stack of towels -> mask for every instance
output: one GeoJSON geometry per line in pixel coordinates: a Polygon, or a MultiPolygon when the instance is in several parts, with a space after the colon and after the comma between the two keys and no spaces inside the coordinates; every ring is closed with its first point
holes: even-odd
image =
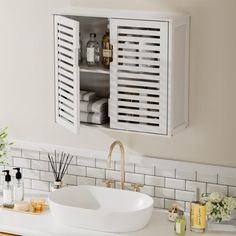
{"type": "Polygon", "coordinates": [[[96,124],[103,124],[107,122],[108,122],[108,99],[104,98],[99,98],[97,97],[95,92],[81,91],[80,92],[80,118],[81,122],[91,123],[96,124]]]}

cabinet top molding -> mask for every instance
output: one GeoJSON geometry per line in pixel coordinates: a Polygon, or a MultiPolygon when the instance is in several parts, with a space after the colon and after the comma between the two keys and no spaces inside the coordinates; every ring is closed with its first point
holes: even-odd
{"type": "Polygon", "coordinates": [[[171,21],[182,20],[185,18],[189,18],[189,14],[185,12],[168,12],[149,11],[129,10],[117,9],[95,8],[89,8],[71,7],[67,7],[69,8],[58,9],[53,11],[52,14],[77,16],[75,15],[84,16],[98,17],[115,18],[137,19],[148,20],[154,20],[171,21]]]}

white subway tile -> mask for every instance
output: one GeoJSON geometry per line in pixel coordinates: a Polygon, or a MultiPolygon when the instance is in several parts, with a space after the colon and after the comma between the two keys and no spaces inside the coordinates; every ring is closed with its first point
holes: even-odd
{"type": "Polygon", "coordinates": [[[136,164],[135,167],[135,173],[145,174],[150,175],[154,175],[154,166],[143,166],[136,164]]]}
{"type": "Polygon", "coordinates": [[[108,164],[107,160],[104,160],[96,159],[96,166],[97,168],[110,169],[114,170],[115,168],[115,162],[113,161],[111,161],[111,168],[108,168],[108,164]]]}
{"type": "Polygon", "coordinates": [[[95,181],[95,185],[98,186],[100,186],[105,187],[104,182],[104,180],[100,179],[96,179],[95,181]]]}
{"type": "Polygon", "coordinates": [[[38,170],[27,169],[23,169],[23,178],[25,178],[39,180],[40,176],[40,174],[38,170]]]}
{"type": "Polygon", "coordinates": [[[85,176],[86,174],[86,168],[83,166],[69,165],[68,170],[68,174],[76,175],[85,176]]]}
{"type": "Polygon", "coordinates": [[[196,171],[190,171],[192,172],[188,171],[184,171],[176,169],[176,178],[179,179],[194,180],[196,180],[196,171]]]}
{"type": "Polygon", "coordinates": [[[223,177],[219,176],[218,179],[218,184],[228,185],[235,186],[236,186],[236,178],[232,177],[223,177]]]}
{"type": "Polygon", "coordinates": [[[104,179],[105,177],[105,171],[104,169],[100,169],[96,168],[87,167],[87,176],[90,177],[99,178],[104,179]]]}
{"type": "Polygon", "coordinates": [[[179,201],[167,199],[165,199],[165,209],[167,209],[172,208],[170,207],[174,204],[178,204],[177,205],[181,210],[185,210],[185,202],[183,201],[179,201]]]}
{"type": "Polygon", "coordinates": [[[197,173],[197,181],[199,181],[211,183],[217,183],[217,174],[209,174],[198,172],[197,173]]]}
{"type": "Polygon", "coordinates": [[[90,158],[78,157],[77,160],[77,164],[82,166],[95,167],[95,159],[94,158],[90,158]]]}
{"type": "Polygon", "coordinates": [[[164,206],[164,199],[162,198],[153,198],[154,202],[154,207],[157,208],[162,208],[163,210],[164,206]]]}
{"type": "Polygon", "coordinates": [[[229,196],[236,197],[236,187],[231,187],[230,185],[229,190],[229,196]]]}
{"type": "Polygon", "coordinates": [[[227,194],[227,186],[212,184],[207,184],[207,193],[217,192],[221,192],[225,194],[226,196],[227,194]]]}
{"type": "Polygon", "coordinates": [[[16,167],[26,168],[30,168],[31,166],[31,161],[30,159],[18,158],[14,157],[13,160],[13,165],[16,167]]]}
{"type": "Polygon", "coordinates": [[[140,188],[140,192],[143,193],[147,194],[148,195],[153,197],[154,195],[154,186],[148,186],[144,185],[144,186],[140,188]]]}
{"type": "Polygon", "coordinates": [[[40,173],[40,179],[46,181],[54,182],[55,180],[54,174],[52,172],[48,172],[42,171],[40,173]]]}
{"type": "Polygon", "coordinates": [[[140,174],[130,173],[126,173],[125,176],[125,181],[128,182],[133,183],[137,183],[144,184],[144,175],[140,174]]]}
{"type": "Polygon", "coordinates": [[[22,150],[19,148],[17,148],[11,147],[10,152],[10,156],[15,157],[19,157],[23,156],[21,155],[22,153],[21,154],[22,150]]]}
{"type": "Polygon", "coordinates": [[[70,163],[70,165],[77,165],[77,157],[73,155],[70,155],[70,157],[72,157],[72,159],[70,163]],[[73,156],[73,157],[72,157],[73,156]]]}
{"type": "Polygon", "coordinates": [[[175,196],[174,189],[170,189],[158,187],[156,187],[155,190],[155,196],[161,198],[165,198],[174,199],[175,196]]]}
{"type": "MultiPolygon", "coordinates": [[[[134,170],[134,164],[132,163],[128,163],[126,164],[125,165],[125,171],[128,172],[132,172],[133,174],[134,170]]],[[[120,163],[119,162],[115,162],[115,170],[121,171],[120,170],[120,163]]]]}
{"type": "Polygon", "coordinates": [[[206,193],[206,183],[191,181],[186,181],[186,190],[190,191],[194,191],[195,192],[198,187],[200,191],[200,194],[206,193]]]}
{"type": "Polygon", "coordinates": [[[121,179],[121,173],[118,171],[110,170],[106,170],[106,179],[115,180],[120,181],[121,179]]]}
{"type": "Polygon", "coordinates": [[[72,175],[64,175],[63,179],[62,180],[63,183],[70,185],[77,185],[77,180],[76,176],[72,175]]]}
{"type": "Polygon", "coordinates": [[[183,190],[185,189],[185,180],[174,179],[166,178],[165,187],[170,188],[178,189],[183,190]]]}
{"type": "Polygon", "coordinates": [[[156,166],[155,175],[157,176],[161,176],[173,178],[175,177],[175,169],[165,169],[158,166],[156,166]]]}
{"type": "Polygon", "coordinates": [[[32,160],[32,169],[40,170],[44,171],[48,171],[49,169],[49,162],[36,160],[32,160]]]}
{"type": "Polygon", "coordinates": [[[195,199],[195,195],[194,192],[190,192],[186,191],[176,190],[176,200],[187,201],[193,201],[195,199]]]}
{"type": "MultiPolygon", "coordinates": [[[[39,152],[39,159],[43,161],[49,161],[48,154],[48,152],[39,152]]],[[[53,154],[52,152],[51,154],[53,154]]]]}
{"type": "Polygon", "coordinates": [[[30,179],[23,178],[25,179],[23,179],[24,183],[24,188],[27,189],[32,189],[32,180],[30,179]]]}
{"type": "Polygon", "coordinates": [[[95,185],[95,178],[83,177],[79,176],[77,177],[78,185],[95,185]]]}
{"type": "Polygon", "coordinates": [[[34,180],[32,180],[32,189],[44,191],[49,191],[49,182],[34,180]]]}
{"type": "Polygon", "coordinates": [[[6,166],[13,166],[13,158],[7,158],[6,162],[6,166]]]}
{"type": "Polygon", "coordinates": [[[157,186],[164,187],[164,177],[151,176],[147,175],[145,177],[145,184],[148,185],[157,186]]]}
{"type": "Polygon", "coordinates": [[[39,159],[39,151],[30,150],[22,149],[22,156],[23,158],[32,159],[39,159]]]}

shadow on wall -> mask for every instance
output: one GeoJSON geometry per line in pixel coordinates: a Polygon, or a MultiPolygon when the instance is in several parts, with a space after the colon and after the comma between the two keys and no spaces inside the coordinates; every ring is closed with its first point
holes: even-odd
{"type": "Polygon", "coordinates": [[[134,10],[151,10],[156,11],[154,10],[163,11],[183,10],[184,9],[180,7],[183,1],[169,0],[138,0],[132,1],[122,0],[118,1],[114,0],[103,0],[97,1],[93,0],[87,1],[89,0],[71,0],[71,4],[74,6],[87,7],[93,7],[98,8],[96,7],[107,8],[119,9],[134,10]]]}

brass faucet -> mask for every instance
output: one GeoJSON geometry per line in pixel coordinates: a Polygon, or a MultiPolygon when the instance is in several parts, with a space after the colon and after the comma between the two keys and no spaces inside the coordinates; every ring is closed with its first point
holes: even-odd
{"type": "Polygon", "coordinates": [[[123,144],[119,141],[114,141],[111,145],[109,150],[107,166],[108,166],[109,169],[111,166],[112,153],[115,146],[118,145],[120,148],[121,155],[120,157],[121,161],[120,163],[121,169],[120,167],[121,179],[121,189],[124,189],[125,177],[125,163],[124,152],[124,148],[123,144]]]}

